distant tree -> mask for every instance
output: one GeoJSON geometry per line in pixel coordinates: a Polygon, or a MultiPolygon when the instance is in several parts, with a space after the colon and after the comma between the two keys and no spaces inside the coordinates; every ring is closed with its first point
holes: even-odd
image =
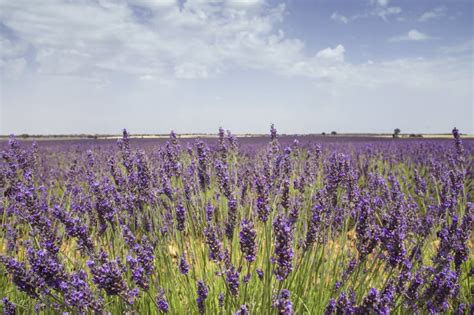
{"type": "Polygon", "coordinates": [[[322,132],[322,135],[325,136],[326,134],[326,132],[322,132]]]}
{"type": "Polygon", "coordinates": [[[393,138],[398,138],[400,135],[401,130],[399,128],[395,128],[397,129],[394,129],[393,138]]]}
{"type": "Polygon", "coordinates": [[[338,133],[336,131],[332,131],[331,134],[332,135],[336,135],[338,133]]]}

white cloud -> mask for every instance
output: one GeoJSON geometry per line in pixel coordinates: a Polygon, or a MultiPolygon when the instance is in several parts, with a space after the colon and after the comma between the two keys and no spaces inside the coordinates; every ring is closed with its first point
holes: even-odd
{"type": "Polygon", "coordinates": [[[401,14],[402,10],[400,7],[386,7],[388,8],[382,7],[378,7],[371,12],[371,14],[379,17],[386,21],[388,16],[393,15],[401,14]]]}
{"type": "Polygon", "coordinates": [[[329,47],[320,51],[316,54],[316,57],[325,60],[333,62],[344,62],[344,56],[345,50],[344,46],[340,45],[339,45],[333,49],[329,47]]]}
{"type": "Polygon", "coordinates": [[[391,38],[390,41],[424,41],[432,39],[437,39],[434,37],[432,37],[425,34],[415,29],[411,29],[406,35],[398,36],[391,38]]]}
{"type": "Polygon", "coordinates": [[[442,17],[446,15],[447,9],[446,7],[442,6],[443,7],[438,7],[430,11],[424,12],[418,19],[418,21],[423,22],[433,19],[441,18],[442,17]]]}
{"type": "Polygon", "coordinates": [[[363,18],[367,18],[371,16],[379,17],[385,21],[388,21],[388,17],[392,15],[399,15],[403,10],[399,7],[392,6],[392,7],[388,6],[390,0],[371,0],[370,3],[372,5],[372,9],[361,14],[357,14],[351,17],[351,20],[354,20],[363,18]]]}
{"type": "Polygon", "coordinates": [[[333,12],[330,18],[335,21],[338,22],[345,24],[349,23],[348,22],[348,18],[347,17],[336,12],[333,12]]]}
{"type": "Polygon", "coordinates": [[[226,3],[229,5],[240,7],[238,6],[249,6],[247,7],[255,6],[259,6],[264,4],[266,2],[263,0],[228,0],[226,3]]]}
{"type": "Polygon", "coordinates": [[[425,34],[418,31],[414,29],[413,29],[408,32],[407,36],[409,40],[420,41],[429,39],[430,37],[425,34]]]}
{"type": "Polygon", "coordinates": [[[20,77],[27,67],[27,62],[24,57],[27,51],[28,46],[25,42],[21,41],[15,41],[4,37],[0,37],[0,74],[3,79],[16,79],[20,77]]]}
{"type": "MultiPolygon", "coordinates": [[[[119,76],[129,76],[144,82],[163,82],[167,84],[172,80],[191,79],[208,79],[225,74],[233,69],[259,70],[284,76],[296,76],[322,83],[335,82],[371,86],[387,80],[399,80],[404,84],[411,81],[405,77],[392,77],[399,65],[374,62],[370,64],[352,65],[345,60],[346,49],[343,45],[336,42],[334,46],[311,52],[300,39],[289,37],[279,28],[287,10],[284,5],[271,6],[263,1],[248,1],[245,6],[236,6],[229,2],[217,1],[187,1],[180,8],[174,0],[159,5],[143,0],[134,0],[133,4],[147,11],[145,18],[133,11],[127,3],[102,0],[95,4],[91,2],[76,2],[50,1],[43,3],[18,0],[14,2],[0,4],[0,19],[21,40],[13,41],[2,37],[1,72],[20,73],[26,69],[25,52],[29,46],[33,51],[35,68],[29,70],[40,76],[57,75],[75,77],[103,84],[119,76]]],[[[409,40],[420,41],[433,38],[416,30],[410,30],[407,34],[392,40],[409,40]]],[[[373,4],[389,12],[399,12],[385,2],[373,4]]]]}
{"type": "MultiPolygon", "coordinates": [[[[180,7],[175,0],[157,1],[134,0],[129,2],[102,0],[97,3],[92,2],[36,1],[19,0],[14,2],[0,2],[0,18],[6,27],[26,45],[31,47],[34,52],[38,72],[43,74],[105,77],[119,73],[140,77],[150,77],[205,78],[233,66],[252,68],[264,68],[279,72],[289,68],[289,64],[305,58],[304,46],[300,40],[287,38],[278,27],[285,13],[285,6],[281,4],[274,6],[267,5],[261,0],[208,1],[188,0],[180,7]]],[[[11,58],[5,55],[16,46],[2,37],[9,49],[2,49],[2,60],[5,65],[11,58]]]]}
{"type": "MultiPolygon", "coordinates": [[[[180,7],[173,1],[149,5],[145,0],[133,0],[133,8],[129,3],[101,0],[99,4],[79,2],[48,1],[43,3],[19,0],[14,2],[1,4],[0,17],[5,25],[23,42],[34,50],[35,72],[41,75],[57,75],[83,77],[99,81],[107,81],[119,75],[129,76],[145,81],[153,80],[162,81],[173,79],[204,79],[218,75],[232,68],[263,70],[283,75],[296,75],[316,79],[323,77],[339,76],[340,71],[334,69],[334,63],[343,63],[345,50],[342,45],[324,49],[316,54],[307,51],[302,40],[287,37],[279,27],[286,10],[284,5],[269,6],[262,1],[216,1],[188,0],[180,7]]],[[[11,58],[2,57],[3,64],[8,64],[11,58]]]]}
{"type": "MultiPolygon", "coordinates": [[[[335,21],[342,23],[347,24],[351,21],[372,17],[378,17],[385,21],[388,21],[388,17],[393,15],[397,15],[401,14],[402,10],[400,7],[388,6],[390,0],[370,0],[370,9],[358,14],[352,15],[351,17],[347,17],[338,13],[337,11],[333,12],[330,18],[335,21]]],[[[397,20],[401,21],[402,17],[398,16],[397,20]]]]}

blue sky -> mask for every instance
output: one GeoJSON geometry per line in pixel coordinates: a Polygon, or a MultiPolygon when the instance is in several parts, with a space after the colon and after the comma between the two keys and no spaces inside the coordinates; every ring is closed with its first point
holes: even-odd
{"type": "Polygon", "coordinates": [[[19,133],[118,133],[124,127],[136,133],[193,132],[215,132],[220,125],[236,133],[265,132],[272,121],[282,133],[317,133],[334,130],[341,132],[390,132],[397,127],[404,132],[448,132],[455,126],[465,133],[474,133],[473,100],[473,2],[468,0],[437,1],[433,0],[346,0],[289,0],[281,1],[259,0],[178,0],[76,0],[0,0],[0,134],[19,133]]]}

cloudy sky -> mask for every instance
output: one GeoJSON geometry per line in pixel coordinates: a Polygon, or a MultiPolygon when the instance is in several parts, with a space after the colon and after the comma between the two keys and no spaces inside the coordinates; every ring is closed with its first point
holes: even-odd
{"type": "Polygon", "coordinates": [[[220,125],[235,132],[266,132],[272,121],[282,133],[315,133],[334,130],[341,132],[390,132],[398,126],[403,132],[449,132],[454,125],[466,133],[473,133],[473,2],[469,0],[361,0],[357,1],[327,0],[211,0],[0,0],[0,134],[19,133],[117,133],[125,127],[135,133],[190,132],[215,132],[220,125]]]}

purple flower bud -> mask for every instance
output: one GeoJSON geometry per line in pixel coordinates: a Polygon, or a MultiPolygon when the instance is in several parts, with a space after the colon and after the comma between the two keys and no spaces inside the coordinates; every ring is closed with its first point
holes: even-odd
{"type": "Polygon", "coordinates": [[[274,270],[277,280],[281,281],[287,278],[289,274],[293,269],[292,260],[293,260],[292,237],[292,230],[289,224],[287,219],[282,215],[278,215],[276,219],[273,224],[275,236],[275,245],[273,261],[277,264],[274,270]]]}
{"type": "Polygon", "coordinates": [[[244,283],[248,283],[249,282],[251,278],[251,274],[248,274],[244,276],[243,281],[244,283]]]}
{"type": "Polygon", "coordinates": [[[209,202],[206,207],[206,220],[208,223],[212,222],[213,217],[214,213],[215,210],[213,205],[209,202]]]}
{"type": "Polygon", "coordinates": [[[204,314],[205,312],[205,301],[207,298],[209,291],[208,287],[206,285],[203,280],[198,280],[197,283],[197,296],[198,296],[196,300],[198,308],[198,310],[200,314],[204,314]]]}
{"type": "Polygon", "coordinates": [[[276,299],[274,302],[274,306],[277,310],[278,315],[290,315],[294,314],[293,310],[293,306],[290,297],[291,294],[289,290],[285,289],[281,290],[276,299]]]}
{"type": "Polygon", "coordinates": [[[179,269],[180,273],[184,275],[188,274],[189,269],[189,265],[186,260],[184,253],[180,258],[179,265],[179,269]]]}
{"type": "Polygon", "coordinates": [[[255,261],[256,257],[256,231],[252,222],[244,219],[241,224],[240,239],[240,246],[241,250],[244,255],[245,259],[249,262],[255,261]]]}
{"type": "Polygon", "coordinates": [[[106,255],[102,254],[97,261],[93,261],[89,260],[87,263],[93,277],[93,281],[96,286],[100,289],[104,289],[108,296],[117,295],[126,293],[127,287],[120,268],[118,262],[109,260],[106,255]]]}
{"type": "Polygon", "coordinates": [[[186,210],[182,203],[179,203],[176,209],[176,213],[177,229],[180,231],[184,231],[185,227],[186,210]]]}
{"type": "Polygon", "coordinates": [[[273,123],[272,122],[270,129],[271,140],[272,142],[276,140],[277,136],[277,130],[275,128],[273,123]]]}
{"type": "Polygon", "coordinates": [[[10,302],[8,298],[6,297],[5,296],[2,300],[3,306],[3,310],[5,315],[15,315],[16,313],[16,306],[14,303],[10,302]]]}
{"type": "Polygon", "coordinates": [[[218,238],[216,230],[213,226],[208,226],[204,231],[206,239],[206,242],[209,248],[209,259],[215,262],[219,262],[223,259],[222,250],[222,245],[218,238]]]}
{"type": "Polygon", "coordinates": [[[238,295],[239,284],[239,280],[240,274],[238,270],[236,270],[234,266],[233,266],[226,271],[226,279],[229,289],[230,293],[235,296],[238,295]]]}
{"type": "Polygon", "coordinates": [[[160,289],[156,297],[156,303],[158,307],[158,310],[163,313],[168,313],[169,309],[169,305],[168,301],[166,297],[163,289],[160,289]]]}
{"type": "Polygon", "coordinates": [[[241,306],[239,310],[234,314],[236,315],[250,315],[250,313],[248,309],[247,304],[246,306],[245,304],[241,306]]]}
{"type": "Polygon", "coordinates": [[[219,308],[222,308],[224,304],[225,294],[221,292],[218,296],[218,304],[219,308]]]}
{"type": "Polygon", "coordinates": [[[226,235],[229,240],[232,240],[233,236],[233,232],[236,224],[237,216],[237,201],[235,197],[233,196],[232,195],[228,201],[228,216],[226,224],[226,230],[225,228],[226,235]]]}

